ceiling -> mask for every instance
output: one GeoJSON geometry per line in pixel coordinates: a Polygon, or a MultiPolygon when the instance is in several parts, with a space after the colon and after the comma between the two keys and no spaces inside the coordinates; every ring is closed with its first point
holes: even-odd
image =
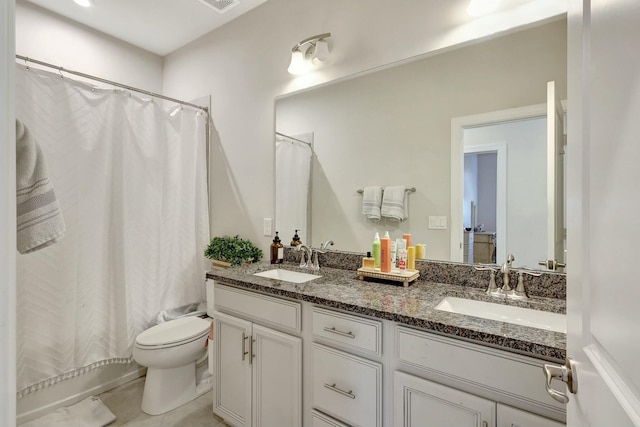
{"type": "MultiPolygon", "coordinates": [[[[25,0],[41,7],[97,30],[159,55],[164,56],[247,12],[268,0],[237,0],[238,4],[227,7],[222,14],[199,0],[91,0],[93,4],[90,8],[80,7],[72,0],[25,0]]],[[[232,3],[231,0],[206,0],[211,3],[232,3]]]]}

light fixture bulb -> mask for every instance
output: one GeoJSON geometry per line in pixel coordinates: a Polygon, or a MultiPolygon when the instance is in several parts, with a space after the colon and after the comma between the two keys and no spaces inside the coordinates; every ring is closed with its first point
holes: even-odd
{"type": "Polygon", "coordinates": [[[469,4],[466,11],[471,16],[478,17],[486,15],[491,13],[497,10],[500,5],[500,0],[470,0],[469,4]]]}
{"type": "Polygon", "coordinates": [[[304,53],[298,49],[292,51],[291,60],[290,64],[287,70],[290,74],[297,75],[301,74],[305,72],[307,68],[305,62],[304,53]]]}
{"type": "Polygon", "coordinates": [[[92,6],[92,1],[90,0],[74,0],[75,3],[83,7],[88,7],[92,6]]]}
{"type": "Polygon", "coordinates": [[[316,43],[312,58],[312,62],[317,65],[317,64],[321,64],[327,62],[329,58],[329,54],[328,43],[325,39],[319,39],[316,43]]]}

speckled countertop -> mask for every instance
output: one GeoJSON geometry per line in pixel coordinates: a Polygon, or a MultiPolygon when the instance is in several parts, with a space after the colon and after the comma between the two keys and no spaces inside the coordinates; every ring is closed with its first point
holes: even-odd
{"type": "MultiPolygon", "coordinates": [[[[566,334],[437,310],[435,306],[446,296],[458,297],[512,305],[565,314],[566,306],[565,300],[557,298],[533,297],[526,301],[504,300],[487,296],[477,287],[453,285],[419,280],[405,289],[399,284],[386,284],[379,281],[359,281],[357,271],[324,267],[318,272],[322,277],[302,284],[298,284],[255,276],[252,274],[274,268],[271,264],[258,263],[224,270],[213,270],[207,273],[207,277],[232,285],[265,293],[309,302],[315,304],[384,319],[428,331],[542,359],[564,363],[566,352],[566,334]]],[[[297,268],[295,264],[286,263],[275,267],[309,273],[313,272],[297,268]]]]}

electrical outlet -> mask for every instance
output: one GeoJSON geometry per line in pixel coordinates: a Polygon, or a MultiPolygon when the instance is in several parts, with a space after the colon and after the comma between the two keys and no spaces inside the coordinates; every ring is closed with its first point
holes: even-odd
{"type": "Polygon", "coordinates": [[[264,218],[263,221],[263,232],[264,236],[272,236],[273,232],[273,220],[270,218],[264,218]]]}
{"type": "Polygon", "coordinates": [[[447,229],[447,217],[445,216],[429,216],[428,227],[430,229],[435,229],[442,230],[447,229]]]}

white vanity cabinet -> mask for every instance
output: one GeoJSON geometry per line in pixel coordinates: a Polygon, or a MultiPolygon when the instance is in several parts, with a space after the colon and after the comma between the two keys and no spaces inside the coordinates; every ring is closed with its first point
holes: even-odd
{"type": "Polygon", "coordinates": [[[558,427],[565,424],[546,417],[564,418],[564,406],[547,395],[542,371],[543,361],[428,333],[400,326],[396,329],[395,345],[398,370],[394,374],[394,426],[416,426],[429,427],[454,425],[484,427],[558,427]],[[526,410],[507,406],[504,402],[520,406],[526,410]]]}
{"type": "Polygon", "coordinates": [[[394,375],[394,427],[443,427],[447,426],[466,427],[494,427],[496,417],[496,407],[495,402],[398,371],[394,375]]]}
{"type": "Polygon", "coordinates": [[[497,427],[564,427],[565,424],[525,411],[501,404],[497,404],[497,427]]]}
{"type": "Polygon", "coordinates": [[[231,425],[238,426],[268,427],[272,426],[295,427],[302,425],[302,339],[260,324],[252,319],[265,315],[269,318],[264,321],[284,330],[300,324],[300,309],[299,304],[216,284],[215,289],[216,310],[214,314],[215,382],[213,393],[213,411],[231,425]],[[237,313],[239,316],[221,312],[216,309],[237,313]],[[272,316],[268,315],[270,310],[274,310],[279,314],[272,316]]]}

